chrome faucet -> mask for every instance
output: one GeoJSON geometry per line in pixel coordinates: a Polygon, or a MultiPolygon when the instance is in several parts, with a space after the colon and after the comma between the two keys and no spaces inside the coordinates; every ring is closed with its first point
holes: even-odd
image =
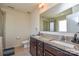
{"type": "Polygon", "coordinates": [[[79,38],[77,38],[77,35],[79,32],[78,32],[74,34],[74,36],[73,40],[70,40],[73,42],[79,44],[79,38]]]}

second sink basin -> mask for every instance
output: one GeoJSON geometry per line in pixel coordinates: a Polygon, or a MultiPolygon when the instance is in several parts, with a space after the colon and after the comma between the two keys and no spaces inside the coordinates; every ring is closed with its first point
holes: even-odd
{"type": "Polygon", "coordinates": [[[74,48],[75,45],[67,43],[61,41],[51,40],[53,41],[49,41],[55,44],[59,45],[70,48],[74,48]]]}

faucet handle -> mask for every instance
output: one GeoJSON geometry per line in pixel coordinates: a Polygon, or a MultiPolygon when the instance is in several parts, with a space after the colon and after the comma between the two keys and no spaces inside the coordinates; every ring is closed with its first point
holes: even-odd
{"type": "Polygon", "coordinates": [[[75,42],[77,38],[77,34],[75,34],[73,39],[75,42]]]}
{"type": "Polygon", "coordinates": [[[79,44],[79,38],[76,38],[76,43],[79,44]]]}
{"type": "Polygon", "coordinates": [[[65,39],[65,37],[64,36],[60,36],[59,40],[60,40],[64,41],[65,39]]]}

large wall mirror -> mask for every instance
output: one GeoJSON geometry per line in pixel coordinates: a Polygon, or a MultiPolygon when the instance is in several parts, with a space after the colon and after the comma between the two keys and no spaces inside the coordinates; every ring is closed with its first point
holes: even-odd
{"type": "MultiPolygon", "coordinates": [[[[40,16],[40,29],[41,31],[50,31],[50,32],[79,32],[79,4],[77,4],[69,8],[66,8],[66,9],[62,9],[65,8],[65,7],[61,6],[61,5],[64,5],[64,4],[59,4],[53,7],[47,11],[41,14],[40,16]],[[61,11],[61,12],[60,12],[61,11]]],[[[68,7],[66,6],[66,7],[68,7]]]]}

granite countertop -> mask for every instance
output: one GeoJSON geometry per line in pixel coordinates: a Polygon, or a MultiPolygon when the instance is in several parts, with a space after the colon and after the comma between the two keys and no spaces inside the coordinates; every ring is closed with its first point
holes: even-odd
{"type": "Polygon", "coordinates": [[[70,43],[69,42],[68,43],[64,41],[60,41],[61,42],[71,45],[71,48],[66,46],[64,46],[59,44],[54,43],[53,41],[58,41],[59,42],[59,40],[56,40],[56,39],[49,39],[41,36],[32,36],[34,38],[41,41],[49,44],[53,46],[55,46],[66,51],[68,51],[69,52],[77,55],[79,55],[79,50],[76,49],[72,47],[75,46],[75,44],[70,42],[70,43]],[[51,42],[52,41],[52,42],[51,42]]]}

